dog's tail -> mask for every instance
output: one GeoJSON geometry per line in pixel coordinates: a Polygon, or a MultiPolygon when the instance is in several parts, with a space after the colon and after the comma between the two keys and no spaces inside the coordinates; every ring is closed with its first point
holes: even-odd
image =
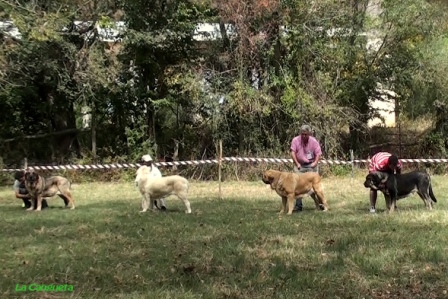
{"type": "Polygon", "coordinates": [[[430,183],[429,188],[429,195],[433,202],[436,203],[437,203],[437,201],[432,189],[432,185],[430,183]]]}

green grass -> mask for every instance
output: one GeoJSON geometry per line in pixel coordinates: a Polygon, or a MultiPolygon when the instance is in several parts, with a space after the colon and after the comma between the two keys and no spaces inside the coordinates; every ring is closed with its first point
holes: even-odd
{"type": "Polygon", "coordinates": [[[447,234],[448,206],[445,196],[448,191],[447,177],[433,176],[434,191],[439,202],[434,211],[426,211],[418,195],[397,202],[399,211],[393,215],[383,213],[385,206],[383,196],[379,195],[377,216],[368,214],[368,190],[364,188],[361,177],[324,179],[325,193],[331,209],[326,213],[315,211],[313,202],[309,197],[304,200],[305,210],[297,215],[279,217],[280,198],[261,182],[223,182],[223,200],[218,200],[218,184],[214,182],[191,183],[190,198],[193,214],[186,215],[181,201],[174,197],[167,199],[168,212],[154,212],[140,213],[140,196],[132,183],[88,183],[74,186],[73,193],[76,203],[76,210],[63,210],[60,198],[49,199],[51,209],[40,212],[24,212],[9,186],[0,189],[0,215],[1,219],[0,265],[1,269],[0,294],[2,298],[249,298],[446,298],[448,286],[447,234]],[[32,283],[45,284],[72,284],[75,290],[71,293],[37,292],[15,293],[15,284],[28,285],[32,283]]]}

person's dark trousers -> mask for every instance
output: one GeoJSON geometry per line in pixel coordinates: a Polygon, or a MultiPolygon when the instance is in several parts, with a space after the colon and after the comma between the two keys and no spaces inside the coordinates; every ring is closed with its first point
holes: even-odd
{"type": "Polygon", "coordinates": [[[31,207],[31,203],[30,199],[28,199],[22,198],[24,205],[25,209],[27,209],[31,207]]]}
{"type": "MultiPolygon", "coordinates": [[[[295,165],[294,168],[294,172],[298,174],[302,173],[311,172],[318,172],[318,164],[317,166],[313,168],[311,167],[300,167],[300,169],[298,169],[295,165]]],[[[296,203],[294,209],[295,212],[304,210],[303,209],[303,206],[302,197],[300,197],[296,199],[296,203]]]]}

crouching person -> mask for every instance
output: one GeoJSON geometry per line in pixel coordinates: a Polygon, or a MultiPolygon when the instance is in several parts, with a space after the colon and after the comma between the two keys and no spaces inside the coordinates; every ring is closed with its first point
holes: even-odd
{"type": "MultiPolygon", "coordinates": [[[[23,171],[17,171],[14,175],[14,179],[15,179],[14,183],[13,188],[15,192],[15,197],[23,200],[23,202],[22,207],[23,207],[27,209],[31,207],[31,198],[25,186],[25,172],[23,171]]],[[[48,206],[46,199],[42,199],[42,209],[47,208],[48,206]]],[[[37,206],[36,204],[35,207],[37,206]]]]}
{"type": "MultiPolygon", "coordinates": [[[[152,157],[149,155],[143,155],[141,161],[142,159],[141,164],[150,168],[151,169],[150,172],[149,177],[161,178],[163,176],[162,175],[159,169],[152,163],[153,161],[152,157]]],[[[160,200],[160,209],[164,211],[167,209],[166,206],[165,201],[162,197],[160,200]]],[[[157,202],[156,200],[155,203],[156,207],[158,207],[157,202]]]]}

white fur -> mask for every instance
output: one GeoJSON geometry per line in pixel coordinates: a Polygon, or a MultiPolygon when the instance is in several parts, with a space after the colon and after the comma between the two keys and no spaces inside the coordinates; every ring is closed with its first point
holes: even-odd
{"type": "Polygon", "coordinates": [[[135,184],[138,188],[142,196],[142,212],[146,212],[148,208],[152,210],[154,206],[154,201],[171,195],[175,195],[182,200],[186,208],[186,213],[191,213],[190,203],[187,198],[188,195],[189,183],[187,179],[179,175],[165,176],[167,177],[152,176],[153,168],[155,167],[142,166],[137,170],[135,184]]]}
{"type": "MultiPolygon", "coordinates": [[[[161,178],[162,176],[162,175],[159,169],[155,166],[147,167],[149,166],[143,166],[141,167],[146,167],[150,168],[150,171],[148,177],[153,178],[161,178]]],[[[166,207],[165,199],[164,198],[160,198],[159,200],[161,205],[162,206],[166,207]]]]}

